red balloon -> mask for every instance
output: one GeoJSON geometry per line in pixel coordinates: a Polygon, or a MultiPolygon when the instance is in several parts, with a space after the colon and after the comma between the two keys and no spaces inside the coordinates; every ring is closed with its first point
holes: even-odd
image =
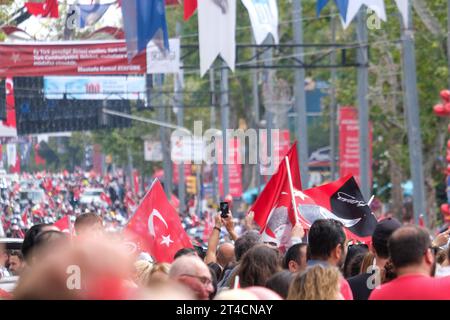
{"type": "Polygon", "coordinates": [[[448,102],[450,102],[450,90],[442,90],[440,93],[440,97],[441,97],[443,101],[448,102]]]}
{"type": "Polygon", "coordinates": [[[450,207],[448,203],[446,204],[442,204],[440,210],[441,208],[441,213],[445,215],[450,215],[450,207]]]}
{"type": "Polygon", "coordinates": [[[438,104],[433,107],[433,109],[434,113],[439,116],[441,116],[445,114],[445,106],[441,104],[438,104]]]}

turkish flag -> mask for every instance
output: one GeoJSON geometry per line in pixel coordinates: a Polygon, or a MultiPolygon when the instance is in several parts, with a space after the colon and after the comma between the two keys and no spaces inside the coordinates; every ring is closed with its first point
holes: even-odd
{"type": "Polygon", "coordinates": [[[197,9],[197,0],[184,0],[184,20],[186,21],[190,19],[197,9]]]}
{"type": "MultiPolygon", "coordinates": [[[[254,221],[263,229],[266,225],[270,214],[280,200],[283,193],[289,195],[290,193],[286,162],[284,159],[280,164],[277,172],[271,178],[249,211],[254,211],[254,221]]],[[[287,153],[286,156],[288,157],[293,184],[294,189],[301,190],[301,182],[298,158],[297,147],[296,142],[287,153]]],[[[281,203],[286,203],[286,199],[282,199],[281,203]]]]}
{"type": "Polygon", "coordinates": [[[9,77],[6,80],[6,109],[7,113],[6,120],[4,124],[9,127],[16,128],[17,126],[15,104],[14,85],[13,78],[9,77]]]}
{"type": "Polygon", "coordinates": [[[126,236],[142,251],[148,252],[157,262],[166,262],[171,263],[176,252],[183,248],[191,248],[193,247],[189,237],[183,228],[178,214],[168,201],[161,184],[159,180],[155,180],[150,189],[139,206],[134,215],[128,223],[125,229],[126,236]]]}
{"type": "Polygon", "coordinates": [[[33,2],[29,2],[25,3],[25,6],[30,14],[37,16],[47,17],[58,18],[59,16],[58,1],[56,0],[46,0],[45,2],[39,3],[33,2]]]}
{"type": "Polygon", "coordinates": [[[53,224],[56,227],[62,232],[72,234],[72,228],[70,218],[67,214],[66,216],[65,216],[53,224]]]}
{"type": "Polygon", "coordinates": [[[105,194],[107,193],[103,192],[102,192],[100,196],[101,200],[105,202],[110,206],[112,205],[112,201],[110,197],[105,194]]]}
{"type": "Polygon", "coordinates": [[[210,237],[213,230],[213,223],[214,223],[211,216],[209,212],[206,213],[206,214],[204,226],[204,230],[202,239],[204,243],[208,243],[208,241],[210,237]]]}
{"type": "Polygon", "coordinates": [[[317,187],[302,191],[295,191],[294,194],[299,213],[303,220],[307,221],[309,226],[317,219],[333,219],[342,222],[346,230],[348,239],[366,243],[370,242],[372,235],[377,223],[376,218],[368,205],[364,199],[357,183],[354,177],[350,175],[333,182],[317,187]]]}
{"type": "MultiPolygon", "coordinates": [[[[286,162],[283,156],[283,160],[280,164],[277,173],[273,175],[258,198],[253,205],[249,212],[254,212],[254,220],[261,228],[261,233],[263,241],[276,243],[280,247],[287,246],[290,239],[290,233],[292,226],[296,224],[297,220],[293,209],[286,162]]],[[[301,182],[296,142],[287,153],[292,179],[294,189],[301,190],[301,182]]],[[[300,223],[306,226],[305,222],[300,219],[300,223]]]]}
{"type": "Polygon", "coordinates": [[[26,209],[25,210],[21,218],[22,221],[24,226],[27,227],[28,227],[29,222],[28,221],[28,208],[26,209]]]}

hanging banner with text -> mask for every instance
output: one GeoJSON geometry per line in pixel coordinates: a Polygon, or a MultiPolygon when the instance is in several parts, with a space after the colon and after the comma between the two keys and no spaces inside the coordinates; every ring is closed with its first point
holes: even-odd
{"type": "MultiPolygon", "coordinates": [[[[354,176],[358,183],[360,183],[360,147],[359,132],[358,111],[355,107],[340,107],[339,112],[339,158],[340,178],[350,174],[354,176]]],[[[373,159],[372,154],[373,132],[371,123],[369,123],[369,140],[370,172],[362,174],[369,174],[370,183],[372,186],[372,165],[373,159]]]]}
{"type": "Polygon", "coordinates": [[[7,76],[18,77],[56,75],[98,75],[121,74],[145,74],[147,70],[146,61],[146,53],[144,52],[138,55],[130,62],[128,61],[126,45],[124,41],[112,41],[108,42],[100,41],[95,42],[82,42],[78,43],[72,42],[44,43],[30,43],[0,44],[0,79],[7,76]]]}
{"type": "MultiPolygon", "coordinates": [[[[240,153],[240,140],[237,138],[228,140],[227,156],[228,160],[223,160],[228,164],[229,182],[229,194],[234,197],[241,197],[243,192],[242,181],[242,161],[240,153]]],[[[221,197],[225,197],[224,190],[223,185],[224,187],[223,161],[220,161],[218,165],[218,170],[219,190],[221,197]]],[[[220,137],[216,141],[216,150],[218,159],[223,159],[223,141],[220,137]]]]}

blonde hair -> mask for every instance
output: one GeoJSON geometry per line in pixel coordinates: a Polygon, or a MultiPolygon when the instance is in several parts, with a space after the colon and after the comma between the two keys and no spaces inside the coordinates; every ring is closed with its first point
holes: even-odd
{"type": "Polygon", "coordinates": [[[153,270],[153,264],[150,262],[146,260],[140,260],[134,263],[135,271],[135,281],[137,285],[141,286],[145,286],[148,282],[150,277],[153,270]]]}
{"type": "Polygon", "coordinates": [[[290,286],[287,300],[337,300],[340,292],[340,279],[341,275],[337,267],[317,265],[308,269],[305,272],[297,274],[290,286]]]}
{"type": "Polygon", "coordinates": [[[170,266],[172,266],[168,263],[157,263],[153,265],[153,267],[150,272],[150,276],[157,272],[161,272],[167,275],[169,275],[170,270],[170,266]]]}

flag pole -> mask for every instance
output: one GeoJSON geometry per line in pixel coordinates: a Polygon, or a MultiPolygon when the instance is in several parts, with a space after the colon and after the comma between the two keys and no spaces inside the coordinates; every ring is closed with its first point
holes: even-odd
{"type": "Polygon", "coordinates": [[[291,199],[295,215],[296,223],[299,224],[299,219],[297,207],[295,202],[294,191],[291,173],[290,167],[289,160],[287,156],[285,156],[285,160],[288,176],[289,184],[291,199]]]}

